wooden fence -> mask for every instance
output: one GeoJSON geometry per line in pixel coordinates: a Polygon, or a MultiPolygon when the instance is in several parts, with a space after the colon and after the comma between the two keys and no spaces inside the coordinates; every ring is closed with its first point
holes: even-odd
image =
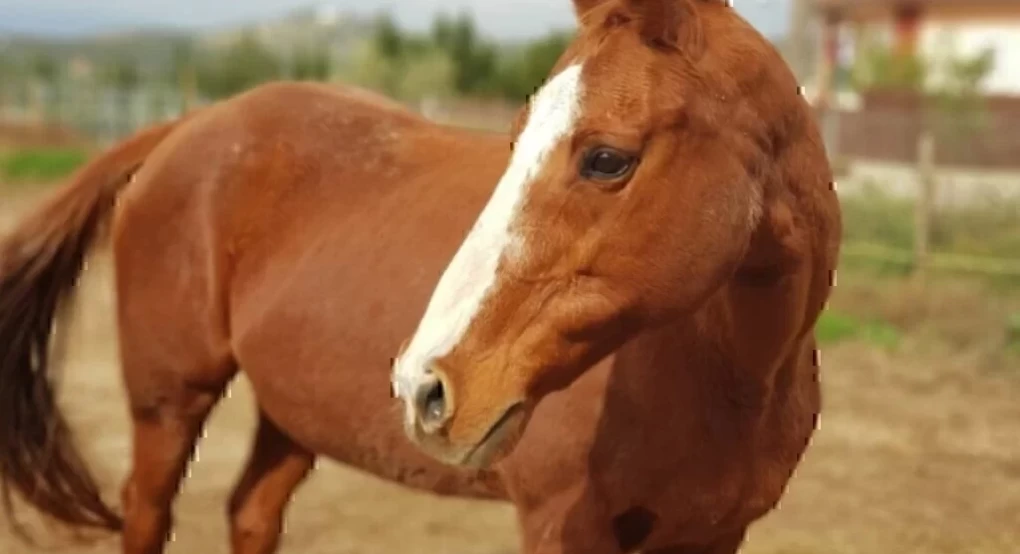
{"type": "MultiPolygon", "coordinates": [[[[923,282],[933,273],[959,273],[1020,279],[1020,251],[1016,257],[1006,258],[937,252],[932,249],[932,237],[938,212],[935,199],[938,194],[939,167],[936,163],[937,141],[932,132],[921,132],[917,138],[914,170],[916,174],[914,194],[910,196],[913,208],[913,244],[910,250],[900,249],[879,243],[861,242],[844,243],[842,250],[843,256],[868,261],[907,267],[914,277],[923,282]]],[[[1015,225],[1013,229],[1020,230],[1020,173],[1018,173],[1013,196],[1009,201],[1013,207],[1015,225]]]]}
{"type": "Polygon", "coordinates": [[[934,161],[939,165],[989,169],[1020,169],[1020,97],[998,96],[985,97],[969,109],[939,110],[934,99],[923,99],[914,94],[887,92],[872,92],[863,95],[859,109],[839,109],[826,114],[832,155],[904,163],[919,162],[917,145],[927,131],[934,130],[939,140],[935,146],[934,161]]]}

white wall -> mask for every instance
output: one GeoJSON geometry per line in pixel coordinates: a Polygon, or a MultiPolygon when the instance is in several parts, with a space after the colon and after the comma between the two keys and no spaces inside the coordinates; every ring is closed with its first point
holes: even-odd
{"type": "MultiPolygon", "coordinates": [[[[983,83],[985,92],[996,94],[1007,94],[1020,95],[1020,21],[954,21],[922,20],[918,39],[920,52],[937,59],[941,56],[972,56],[978,54],[986,47],[991,47],[996,53],[994,67],[983,83]]],[[[895,36],[895,28],[891,21],[883,20],[863,25],[862,29],[874,39],[891,46],[895,36]]],[[[854,39],[854,33],[844,27],[842,39],[844,47],[841,51],[841,64],[851,65],[858,45],[854,39]]]]}
{"type": "Polygon", "coordinates": [[[989,21],[957,22],[924,21],[920,30],[919,43],[920,50],[929,55],[937,56],[953,53],[964,56],[976,55],[988,46],[995,50],[995,62],[993,70],[984,80],[984,88],[987,92],[995,94],[1020,94],[1020,21],[1000,22],[989,21]]]}

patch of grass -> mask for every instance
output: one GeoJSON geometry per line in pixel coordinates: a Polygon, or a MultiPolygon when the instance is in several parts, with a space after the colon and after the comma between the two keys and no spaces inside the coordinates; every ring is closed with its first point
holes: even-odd
{"type": "Polygon", "coordinates": [[[864,187],[860,194],[848,195],[840,198],[840,202],[844,231],[843,236],[845,242],[857,242],[878,243],[889,247],[908,250],[912,248],[914,242],[913,211],[913,202],[908,199],[896,198],[888,195],[877,185],[864,187]]]}
{"type": "Polygon", "coordinates": [[[1010,351],[1015,354],[1020,355],[1020,312],[1017,312],[1010,315],[1007,322],[1007,345],[1010,351]]]}
{"type": "MultiPolygon", "coordinates": [[[[841,268],[869,271],[880,276],[892,277],[906,275],[912,271],[913,261],[909,255],[914,246],[914,200],[889,196],[877,183],[864,188],[859,194],[847,195],[840,199],[844,225],[844,244],[875,245],[906,253],[906,259],[883,259],[879,257],[844,255],[840,263],[841,268]]],[[[982,257],[1006,261],[1016,259],[1016,252],[1020,251],[1020,201],[989,198],[971,204],[939,208],[932,216],[930,247],[934,254],[982,257]]],[[[1020,277],[1005,275],[989,275],[982,280],[1003,289],[1020,289],[1020,277]]],[[[939,272],[961,274],[967,272],[954,269],[939,272]]]]}
{"type": "Polygon", "coordinates": [[[46,183],[65,178],[76,170],[88,160],[89,152],[81,148],[40,148],[38,149],[20,149],[0,154],[0,181],[12,183],[46,183]]]}
{"type": "Polygon", "coordinates": [[[816,325],[816,335],[818,340],[824,344],[829,344],[836,343],[851,339],[857,335],[859,328],[859,320],[846,314],[827,310],[820,317],[816,325]]]}
{"type": "Polygon", "coordinates": [[[876,319],[866,320],[833,310],[828,310],[821,315],[816,327],[816,334],[819,341],[824,344],[830,344],[850,340],[860,340],[877,347],[888,349],[894,349],[899,345],[902,336],[900,331],[889,323],[876,319]]]}
{"type": "Polygon", "coordinates": [[[1020,365],[1020,289],[1003,290],[981,279],[949,275],[935,276],[925,284],[909,279],[876,276],[873,272],[841,271],[827,310],[815,328],[819,340],[825,342],[856,341],[869,345],[894,345],[899,353],[915,352],[964,360],[972,371],[1015,374],[1020,365]]]}

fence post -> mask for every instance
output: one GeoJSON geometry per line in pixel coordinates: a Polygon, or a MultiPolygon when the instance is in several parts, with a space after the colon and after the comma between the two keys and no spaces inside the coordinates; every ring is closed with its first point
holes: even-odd
{"type": "Polygon", "coordinates": [[[923,283],[926,279],[929,268],[931,228],[935,189],[935,139],[932,131],[926,130],[919,134],[917,149],[917,178],[918,190],[915,208],[914,253],[915,262],[914,273],[917,280],[923,283]]]}
{"type": "Polygon", "coordinates": [[[178,85],[180,104],[177,109],[178,113],[187,113],[197,106],[197,78],[195,69],[191,64],[187,64],[180,69],[178,77],[178,85]]]}

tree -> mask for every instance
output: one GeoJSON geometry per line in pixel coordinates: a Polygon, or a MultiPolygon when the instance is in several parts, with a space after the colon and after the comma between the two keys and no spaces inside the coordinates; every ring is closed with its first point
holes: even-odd
{"type": "Polygon", "coordinates": [[[189,73],[194,73],[196,62],[195,47],[193,43],[186,39],[175,40],[171,48],[170,61],[164,79],[169,83],[178,83],[185,79],[189,73]]]}
{"type": "Polygon", "coordinates": [[[876,39],[869,33],[862,33],[859,38],[860,52],[850,72],[850,83],[856,90],[890,90],[918,92],[922,90],[928,77],[928,65],[925,59],[915,54],[904,54],[876,39]]]}
{"type": "Polygon", "coordinates": [[[402,57],[405,51],[404,46],[403,34],[390,14],[383,14],[378,19],[376,23],[376,30],[374,38],[374,45],[377,52],[385,59],[396,60],[402,57]]]}
{"type": "Polygon", "coordinates": [[[264,45],[253,33],[246,32],[219,56],[211,56],[210,61],[199,68],[199,87],[207,94],[215,98],[233,95],[253,87],[264,82],[280,78],[282,74],[282,65],[276,55],[264,45]]]}
{"type": "Polygon", "coordinates": [[[297,80],[305,80],[324,81],[328,79],[332,71],[332,62],[329,50],[325,46],[319,44],[309,47],[301,47],[296,50],[293,57],[292,68],[292,77],[297,80]]]}
{"type": "Polygon", "coordinates": [[[931,131],[938,142],[951,145],[955,148],[962,147],[984,124],[985,104],[980,85],[994,66],[994,51],[989,49],[972,56],[961,56],[955,50],[955,42],[951,34],[936,41],[937,50],[926,56],[916,53],[901,53],[866,36],[862,40],[863,46],[852,74],[852,82],[859,91],[896,91],[920,97],[925,126],[931,131]]]}
{"type": "Polygon", "coordinates": [[[57,63],[51,55],[40,53],[33,58],[29,65],[29,73],[35,78],[47,83],[53,83],[57,80],[60,71],[57,63]]]}
{"type": "Polygon", "coordinates": [[[500,69],[497,81],[497,93],[511,101],[522,101],[536,90],[546,80],[572,39],[572,32],[553,32],[542,38],[532,42],[515,55],[507,59],[500,69]]]}
{"type": "Polygon", "coordinates": [[[5,81],[17,73],[17,67],[12,57],[5,50],[1,44],[0,46],[0,80],[5,81]]]}
{"type": "Polygon", "coordinates": [[[799,80],[804,80],[810,73],[809,60],[812,47],[808,33],[813,7],[810,0],[791,0],[791,5],[789,9],[789,30],[786,42],[788,49],[788,59],[791,68],[799,80]]]}
{"type": "Polygon", "coordinates": [[[398,94],[401,69],[399,61],[385,56],[380,50],[379,42],[372,41],[361,45],[353,54],[349,73],[349,80],[362,86],[376,90],[386,94],[394,96],[398,94]]]}
{"type": "Polygon", "coordinates": [[[429,97],[442,97],[450,95],[454,92],[453,84],[455,71],[455,67],[452,61],[446,53],[437,49],[433,49],[424,53],[419,57],[402,72],[398,80],[397,95],[402,98],[410,100],[418,100],[429,97]]]}
{"type": "Polygon", "coordinates": [[[450,17],[444,12],[439,12],[433,21],[430,33],[431,40],[437,47],[447,52],[451,51],[452,47],[454,31],[454,24],[450,17]]]}
{"type": "Polygon", "coordinates": [[[117,59],[109,63],[105,68],[102,74],[102,80],[118,90],[125,91],[136,88],[140,84],[141,78],[139,70],[135,61],[125,56],[117,59]]]}
{"type": "Polygon", "coordinates": [[[8,97],[14,90],[12,86],[21,80],[20,69],[13,57],[8,54],[3,45],[0,45],[0,110],[2,110],[8,97]]]}
{"type": "Polygon", "coordinates": [[[932,100],[934,116],[932,123],[938,136],[947,141],[965,141],[975,133],[980,131],[985,123],[985,104],[980,85],[995,66],[995,52],[990,47],[970,57],[955,55],[952,50],[953,46],[952,40],[941,43],[948,46],[943,65],[933,72],[933,82],[932,100]]]}
{"type": "Polygon", "coordinates": [[[419,99],[424,96],[455,94],[465,96],[495,96],[520,101],[542,84],[570,42],[572,33],[556,32],[524,45],[520,50],[509,51],[481,38],[470,15],[462,11],[455,19],[441,12],[436,16],[428,33],[418,34],[402,32],[389,16],[380,16],[375,34],[369,42],[355,54],[346,74],[350,80],[393,96],[409,99],[419,99]]]}
{"type": "Polygon", "coordinates": [[[177,87],[180,93],[182,110],[188,110],[196,101],[196,96],[198,85],[198,72],[194,44],[189,40],[183,39],[175,42],[172,49],[169,73],[166,77],[168,82],[177,87]]]}
{"type": "Polygon", "coordinates": [[[478,93],[491,84],[496,74],[497,62],[497,50],[492,44],[480,40],[472,17],[466,12],[461,12],[454,21],[442,13],[434,21],[431,34],[436,47],[445,52],[454,63],[454,87],[457,92],[463,94],[478,93]]]}

